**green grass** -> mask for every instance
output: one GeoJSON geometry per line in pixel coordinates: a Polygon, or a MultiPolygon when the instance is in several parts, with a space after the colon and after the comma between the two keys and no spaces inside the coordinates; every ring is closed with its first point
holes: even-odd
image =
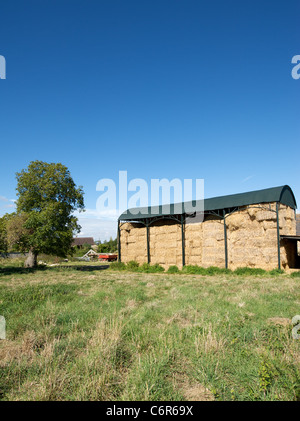
{"type": "Polygon", "coordinates": [[[0,314],[6,317],[8,339],[0,341],[0,399],[5,400],[255,400],[300,400],[299,341],[292,338],[292,317],[299,313],[299,279],[295,275],[245,272],[238,274],[212,269],[204,274],[180,273],[147,273],[137,271],[134,263],[134,271],[90,270],[79,271],[77,266],[43,268],[33,271],[26,271],[18,264],[10,264],[0,270],[0,314]]]}
{"type": "MultiPolygon", "coordinates": [[[[212,266],[206,268],[195,265],[188,265],[184,266],[180,271],[176,265],[173,265],[168,268],[167,273],[176,274],[174,273],[187,274],[191,274],[206,275],[211,276],[225,274],[230,274],[240,276],[274,276],[286,273],[281,269],[274,269],[269,271],[259,268],[241,267],[234,270],[212,266]]],[[[164,268],[158,264],[154,264],[144,263],[141,265],[135,261],[129,261],[128,263],[118,262],[114,262],[110,264],[110,269],[117,271],[124,270],[131,272],[139,272],[150,273],[163,272],[164,268]]],[[[300,272],[296,272],[291,275],[293,277],[300,277],[300,272]]]]}

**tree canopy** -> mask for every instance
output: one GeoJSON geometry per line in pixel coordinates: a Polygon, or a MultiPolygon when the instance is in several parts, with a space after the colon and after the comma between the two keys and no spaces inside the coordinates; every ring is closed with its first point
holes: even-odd
{"type": "Polygon", "coordinates": [[[19,243],[19,247],[30,252],[30,258],[27,262],[27,266],[32,266],[36,264],[36,258],[39,253],[54,254],[58,256],[64,257],[70,249],[73,236],[80,231],[78,220],[73,214],[74,210],[84,211],[84,203],[82,186],[76,187],[67,167],[59,163],[48,163],[40,161],[32,161],[27,168],[16,174],[17,180],[17,186],[16,219],[10,221],[10,225],[16,225],[8,227],[8,235],[14,233],[15,237],[14,241],[19,243]]]}

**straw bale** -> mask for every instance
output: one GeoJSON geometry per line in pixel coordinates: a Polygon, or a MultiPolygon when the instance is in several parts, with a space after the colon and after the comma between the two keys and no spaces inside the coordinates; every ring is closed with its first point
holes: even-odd
{"type": "Polygon", "coordinates": [[[272,229],[277,229],[277,224],[275,220],[271,220],[273,221],[262,221],[262,225],[265,230],[272,229]]]}
{"type": "Polygon", "coordinates": [[[202,260],[198,258],[200,257],[197,256],[190,255],[186,256],[186,264],[191,265],[196,265],[196,264],[200,266],[202,264],[202,260]]]}
{"type": "Polygon", "coordinates": [[[265,210],[258,210],[258,211],[255,216],[256,216],[257,221],[261,221],[276,220],[276,213],[271,211],[265,210]]]}

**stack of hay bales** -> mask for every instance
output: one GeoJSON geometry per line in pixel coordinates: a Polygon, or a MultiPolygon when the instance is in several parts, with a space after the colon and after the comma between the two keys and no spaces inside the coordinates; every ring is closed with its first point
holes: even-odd
{"type": "Polygon", "coordinates": [[[187,265],[197,265],[202,266],[202,260],[203,238],[203,223],[194,223],[196,224],[190,223],[192,224],[186,224],[185,229],[185,260],[187,265]]]}
{"type": "Polygon", "coordinates": [[[150,263],[157,263],[161,265],[165,268],[167,268],[171,265],[176,265],[181,268],[182,264],[182,252],[181,229],[181,225],[175,221],[169,220],[160,220],[150,226],[150,263]]]}
{"type": "Polygon", "coordinates": [[[134,260],[141,264],[147,262],[147,258],[146,227],[142,224],[126,223],[121,226],[120,233],[121,256],[121,260],[125,263],[134,260]]]}
{"type": "Polygon", "coordinates": [[[201,266],[205,267],[214,266],[225,267],[225,254],[224,233],[224,229],[223,220],[212,216],[210,216],[204,219],[202,231],[203,231],[202,259],[202,262],[201,266]]]}
{"type": "MultiPolygon", "coordinates": [[[[277,267],[278,260],[277,243],[277,226],[276,203],[271,203],[269,211],[266,205],[263,210],[257,206],[263,207],[265,205],[257,205],[246,208],[232,214],[226,217],[226,222],[228,237],[228,249],[229,267],[232,269],[243,266],[263,268],[269,270],[277,267]]],[[[296,228],[294,210],[284,205],[280,204],[279,209],[279,221],[280,235],[295,235],[296,228]]],[[[283,268],[292,263],[290,260],[291,250],[289,251],[290,244],[285,244],[281,241],[281,263],[283,268]]]]}
{"type": "Polygon", "coordinates": [[[226,217],[226,222],[228,237],[228,262],[231,269],[244,266],[251,267],[259,267],[267,269],[272,269],[276,267],[277,263],[277,232],[276,213],[271,211],[266,210],[255,207],[249,207],[234,213],[226,217]]]}
{"type": "MultiPolygon", "coordinates": [[[[269,270],[277,267],[278,261],[277,238],[277,227],[276,204],[272,203],[267,205],[262,204],[242,208],[238,211],[226,216],[228,259],[228,265],[230,269],[246,266],[251,267],[258,267],[269,270]]],[[[225,261],[224,220],[213,216],[207,215],[202,223],[187,223],[184,228],[185,250],[185,264],[190,265],[197,265],[205,267],[213,266],[224,267],[225,261]]],[[[166,268],[173,264],[182,269],[182,239],[181,224],[173,220],[164,219],[151,224],[149,230],[150,262],[159,264],[166,268]]],[[[131,223],[126,223],[121,226],[121,258],[125,263],[131,260],[135,260],[140,263],[147,263],[147,230],[143,224],[131,223]]],[[[296,225],[295,210],[280,203],[279,208],[279,221],[280,235],[296,235],[296,225]]],[[[281,241],[281,263],[283,268],[293,266],[294,262],[296,243],[281,241]]]]}

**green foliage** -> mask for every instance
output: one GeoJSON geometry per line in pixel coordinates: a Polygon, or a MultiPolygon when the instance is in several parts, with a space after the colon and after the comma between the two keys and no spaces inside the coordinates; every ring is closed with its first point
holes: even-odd
{"type": "Polygon", "coordinates": [[[198,272],[198,268],[201,268],[197,265],[186,265],[182,268],[181,272],[184,274],[196,274],[198,272]]]}
{"type": "Polygon", "coordinates": [[[175,265],[173,265],[168,268],[167,273],[175,274],[176,273],[180,273],[179,268],[175,265]]]}
{"type": "Polygon", "coordinates": [[[296,272],[291,273],[290,277],[291,276],[293,278],[298,278],[299,277],[300,279],[300,271],[296,272]]]}
{"type": "MultiPolygon", "coordinates": [[[[274,269],[270,271],[265,270],[260,268],[253,268],[245,267],[239,268],[234,271],[225,268],[221,268],[213,266],[206,268],[201,267],[197,265],[185,265],[180,272],[179,268],[175,265],[173,265],[168,268],[167,273],[190,274],[194,274],[206,276],[212,276],[225,274],[233,274],[239,276],[264,276],[262,275],[278,276],[285,273],[283,269],[274,269]]],[[[124,270],[124,268],[129,271],[136,271],[148,273],[163,272],[164,268],[158,264],[150,265],[152,264],[145,263],[141,265],[135,261],[131,261],[126,264],[122,263],[121,270],[124,270]]],[[[299,272],[295,272],[290,275],[292,277],[300,277],[300,270],[299,272]]],[[[116,265],[116,270],[118,270],[116,265]]]]}
{"type": "Polygon", "coordinates": [[[19,236],[15,236],[13,240],[16,243],[24,250],[31,250],[36,255],[40,253],[53,254],[63,257],[70,251],[73,235],[81,230],[77,220],[73,213],[76,209],[83,210],[84,206],[83,193],[81,186],[77,188],[72,178],[68,169],[60,163],[48,163],[40,161],[34,161],[29,164],[28,169],[24,169],[19,173],[17,173],[17,214],[13,224],[18,227],[19,236]]]}
{"type": "Polygon", "coordinates": [[[129,261],[126,266],[126,269],[130,271],[137,271],[139,268],[139,263],[135,261],[129,261]]]}
{"type": "Polygon", "coordinates": [[[109,241],[106,240],[102,242],[99,242],[97,251],[99,252],[97,253],[113,253],[117,252],[118,245],[117,243],[117,239],[114,239],[113,241],[112,236],[109,241]]]}
{"type": "Polygon", "coordinates": [[[122,270],[126,270],[126,266],[125,263],[121,262],[112,262],[110,265],[110,269],[113,270],[119,271],[122,270]]]}
{"type": "Polygon", "coordinates": [[[139,272],[149,273],[153,273],[162,272],[165,270],[161,265],[157,264],[152,265],[148,263],[145,263],[141,265],[138,270],[139,270],[139,272]]]}
{"type": "Polygon", "coordinates": [[[7,251],[8,245],[7,240],[6,221],[4,217],[1,217],[0,220],[0,253],[6,253],[7,251]]]}
{"type": "Polygon", "coordinates": [[[187,274],[192,274],[207,275],[211,276],[221,274],[229,274],[233,272],[229,269],[216,267],[213,266],[206,268],[201,267],[197,265],[187,265],[183,267],[182,272],[182,273],[187,274]]]}
{"type": "Polygon", "coordinates": [[[110,265],[110,269],[115,270],[126,270],[134,272],[155,273],[159,272],[163,272],[165,269],[161,266],[158,264],[151,265],[147,263],[145,263],[140,266],[138,262],[134,261],[131,261],[126,264],[122,262],[112,262],[110,265]]]}
{"type": "Polygon", "coordinates": [[[85,254],[91,249],[91,245],[89,244],[84,244],[80,247],[72,247],[72,251],[71,251],[70,255],[74,257],[81,257],[85,254]]]}
{"type": "Polygon", "coordinates": [[[284,270],[280,269],[276,268],[278,269],[275,269],[271,270],[267,273],[272,276],[276,276],[282,274],[284,274],[284,270]]]}
{"type": "Polygon", "coordinates": [[[252,275],[256,276],[257,275],[263,275],[267,273],[267,271],[263,269],[259,268],[254,268],[244,267],[240,267],[242,268],[238,268],[233,272],[234,274],[243,276],[252,275]]]}
{"type": "Polygon", "coordinates": [[[197,265],[187,265],[183,267],[182,272],[182,273],[187,274],[197,274],[206,275],[206,269],[201,267],[197,265]]]}
{"type": "Polygon", "coordinates": [[[266,394],[270,387],[272,383],[274,375],[274,372],[271,366],[267,361],[263,360],[262,360],[260,365],[259,372],[259,390],[264,393],[264,396],[266,394]]]}
{"type": "Polygon", "coordinates": [[[205,269],[206,270],[206,274],[209,275],[225,274],[229,274],[233,272],[230,269],[222,268],[212,266],[205,269]]]}
{"type": "Polygon", "coordinates": [[[29,248],[28,239],[29,234],[30,236],[30,230],[27,229],[25,225],[27,220],[27,214],[23,213],[17,214],[13,213],[10,218],[7,219],[6,227],[7,233],[7,243],[10,250],[14,250],[25,251],[29,248]]]}

